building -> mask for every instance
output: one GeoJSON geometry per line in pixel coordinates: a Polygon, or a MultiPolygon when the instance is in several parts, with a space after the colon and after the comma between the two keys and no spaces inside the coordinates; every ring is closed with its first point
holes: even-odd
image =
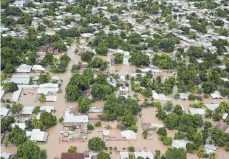
{"type": "Polygon", "coordinates": [[[17,7],[21,8],[26,7],[27,3],[28,5],[28,0],[16,0],[16,1],[8,5],[12,7],[17,7]]]}
{"type": "Polygon", "coordinates": [[[32,66],[24,64],[21,64],[16,70],[16,72],[21,73],[27,73],[31,72],[32,66]]]}
{"type": "Polygon", "coordinates": [[[214,111],[218,108],[219,104],[217,103],[215,104],[205,104],[205,105],[209,110],[214,111]]]}
{"type": "Polygon", "coordinates": [[[159,94],[155,91],[153,89],[152,94],[152,98],[155,100],[167,100],[166,96],[163,94],[159,94]]]}
{"type": "Polygon", "coordinates": [[[148,130],[146,131],[154,130],[158,130],[156,129],[161,128],[165,126],[163,124],[159,124],[147,123],[142,123],[142,126],[143,130],[148,130]]]}
{"type": "Polygon", "coordinates": [[[42,93],[46,95],[51,94],[57,94],[59,90],[58,84],[48,83],[43,84],[39,85],[37,92],[37,94],[42,94],[42,93]]]}
{"type": "Polygon", "coordinates": [[[172,145],[172,147],[180,149],[179,148],[187,149],[186,148],[186,144],[190,142],[186,140],[173,140],[172,145]]]}
{"type": "Polygon", "coordinates": [[[215,91],[214,93],[211,93],[211,97],[214,99],[222,99],[223,97],[221,95],[219,91],[215,91]]]}
{"type": "Polygon", "coordinates": [[[31,141],[46,142],[47,142],[48,137],[48,133],[46,132],[44,132],[39,129],[34,129],[31,131],[26,131],[26,135],[31,141]]]}
{"type": "Polygon", "coordinates": [[[67,127],[71,126],[69,127],[74,126],[76,126],[76,128],[79,128],[83,125],[81,124],[88,123],[88,115],[78,115],[72,114],[70,113],[70,109],[68,108],[65,112],[64,116],[64,120],[63,122],[64,126],[69,126],[67,127]]]}
{"type": "Polygon", "coordinates": [[[33,65],[32,70],[35,71],[44,71],[45,69],[45,67],[44,69],[42,65],[33,65]]]}
{"type": "Polygon", "coordinates": [[[97,157],[97,153],[93,152],[88,152],[80,153],[77,152],[73,153],[62,153],[61,155],[61,159],[96,159],[97,157]]]}
{"type": "Polygon", "coordinates": [[[28,85],[30,82],[30,76],[28,75],[13,75],[10,80],[10,82],[15,82],[13,83],[24,85],[28,85]]]}
{"type": "Polygon", "coordinates": [[[1,152],[0,157],[4,159],[10,159],[10,158],[12,154],[11,153],[1,152]]]}
{"type": "Polygon", "coordinates": [[[180,93],[179,96],[180,94],[180,99],[187,100],[189,99],[189,94],[185,93],[180,93]]]}
{"type": "Polygon", "coordinates": [[[129,152],[120,152],[120,159],[129,159],[129,152]]]}
{"type": "Polygon", "coordinates": [[[33,111],[34,107],[32,106],[24,106],[21,112],[20,111],[20,115],[32,115],[33,113],[33,111]]]}
{"type": "Polygon", "coordinates": [[[13,129],[15,126],[18,126],[20,129],[25,130],[26,126],[26,124],[24,123],[14,123],[11,125],[13,129]]]}
{"type": "Polygon", "coordinates": [[[215,152],[218,147],[217,147],[214,145],[206,144],[204,147],[206,151],[207,154],[215,153],[215,152]]]}
{"type": "Polygon", "coordinates": [[[205,116],[205,109],[201,108],[189,108],[189,111],[191,115],[199,114],[200,115],[203,117],[205,116]]]}
{"type": "Polygon", "coordinates": [[[57,98],[57,96],[53,95],[49,95],[51,96],[46,96],[46,102],[56,102],[57,98]]]}
{"type": "Polygon", "coordinates": [[[19,87],[19,89],[17,91],[13,92],[13,95],[11,100],[13,101],[11,102],[18,102],[19,99],[23,89],[19,87]]]}
{"type": "Polygon", "coordinates": [[[145,159],[154,159],[154,156],[152,152],[148,151],[137,151],[139,152],[134,152],[135,159],[136,158],[141,157],[145,159]]]}
{"type": "Polygon", "coordinates": [[[121,135],[123,139],[124,138],[127,140],[132,140],[136,139],[137,135],[134,131],[128,130],[124,130],[126,131],[121,131],[121,135]]]}
{"type": "Polygon", "coordinates": [[[9,109],[2,107],[1,106],[0,113],[1,117],[4,117],[8,115],[9,111],[9,109]]]}
{"type": "Polygon", "coordinates": [[[119,90],[120,94],[125,94],[129,92],[129,87],[125,86],[121,86],[120,88],[119,86],[119,90]]]}

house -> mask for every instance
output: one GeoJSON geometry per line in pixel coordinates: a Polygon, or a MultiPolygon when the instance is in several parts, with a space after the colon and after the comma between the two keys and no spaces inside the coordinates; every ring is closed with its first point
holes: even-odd
{"type": "Polygon", "coordinates": [[[41,106],[40,109],[40,111],[45,112],[51,113],[51,112],[55,110],[55,107],[53,106],[41,106]]]}
{"type": "Polygon", "coordinates": [[[1,106],[0,113],[1,117],[4,117],[8,115],[9,109],[2,107],[1,106]]]}
{"type": "Polygon", "coordinates": [[[32,70],[35,71],[44,71],[45,69],[45,67],[44,69],[42,65],[33,65],[32,70]]]}
{"type": "Polygon", "coordinates": [[[26,126],[26,124],[24,123],[12,123],[11,127],[12,126],[13,129],[15,126],[18,126],[20,129],[25,130],[26,126]]]}
{"type": "Polygon", "coordinates": [[[30,76],[28,75],[13,75],[10,80],[10,82],[13,82],[17,84],[28,85],[30,82],[30,76]]]}
{"type": "Polygon", "coordinates": [[[37,92],[37,94],[41,94],[42,93],[46,95],[51,94],[57,94],[59,90],[58,84],[48,83],[43,84],[39,85],[37,92]]]}
{"type": "Polygon", "coordinates": [[[88,123],[88,115],[78,115],[72,114],[70,113],[70,109],[68,108],[65,112],[64,116],[64,120],[63,122],[64,126],[68,126],[66,127],[72,126],[76,126],[78,128],[82,127],[81,126],[81,124],[86,123],[88,123]]]}
{"type": "Polygon", "coordinates": [[[29,139],[30,138],[31,141],[46,142],[47,142],[48,137],[48,133],[40,130],[41,129],[34,129],[31,131],[26,131],[26,135],[29,139]]]}
{"type": "Polygon", "coordinates": [[[149,151],[137,151],[139,152],[134,152],[135,159],[136,158],[141,157],[145,159],[154,159],[153,153],[149,151]]]}
{"type": "Polygon", "coordinates": [[[76,152],[74,153],[61,153],[61,159],[85,159],[84,154],[85,153],[80,153],[76,152]]]}
{"type": "Polygon", "coordinates": [[[105,137],[109,137],[110,135],[110,131],[108,130],[103,130],[103,136],[105,137]]]}
{"type": "Polygon", "coordinates": [[[31,72],[32,66],[24,64],[21,64],[16,70],[16,72],[21,73],[27,73],[31,72]]]}
{"type": "Polygon", "coordinates": [[[13,7],[17,7],[21,8],[25,7],[28,3],[28,0],[17,0],[14,2],[9,4],[9,6],[13,7]]]}
{"type": "Polygon", "coordinates": [[[0,88],[0,99],[2,100],[3,97],[5,93],[5,91],[1,85],[0,88]]]}
{"type": "Polygon", "coordinates": [[[146,123],[142,123],[142,126],[143,130],[148,130],[146,131],[153,130],[158,130],[156,129],[161,128],[165,126],[162,124],[158,124],[146,123]]]}
{"type": "Polygon", "coordinates": [[[186,148],[186,144],[190,142],[186,140],[173,140],[172,145],[172,147],[180,149],[179,148],[187,149],[186,148]]]}
{"type": "Polygon", "coordinates": [[[126,86],[123,86],[119,87],[119,90],[120,94],[125,94],[129,92],[129,88],[126,86]]]}
{"type": "Polygon", "coordinates": [[[40,56],[44,56],[46,54],[48,47],[49,46],[41,46],[37,52],[40,56]]]}
{"type": "Polygon", "coordinates": [[[209,110],[214,111],[218,108],[219,104],[217,103],[213,104],[205,104],[205,105],[209,110]]]}
{"type": "Polygon", "coordinates": [[[4,159],[10,159],[10,158],[12,154],[11,153],[1,152],[0,157],[4,159]]]}
{"type": "Polygon", "coordinates": [[[205,116],[205,109],[201,108],[189,108],[189,111],[191,115],[199,114],[200,115],[203,117],[205,116]]]}
{"type": "Polygon", "coordinates": [[[128,130],[124,130],[126,131],[121,131],[121,135],[123,139],[124,138],[127,140],[132,140],[136,139],[137,135],[134,131],[128,130]]]}
{"type": "Polygon", "coordinates": [[[32,106],[24,106],[21,112],[20,111],[20,115],[32,115],[33,113],[33,111],[34,107],[32,106]]]}
{"type": "Polygon", "coordinates": [[[88,152],[80,153],[76,152],[74,153],[61,153],[61,159],[96,159],[97,157],[97,153],[93,152],[88,152]]]}
{"type": "Polygon", "coordinates": [[[189,94],[185,93],[180,93],[179,96],[180,94],[180,99],[187,100],[189,99],[189,94]]]}
{"type": "Polygon", "coordinates": [[[129,152],[120,152],[120,159],[128,159],[129,157],[129,152]]]}
{"type": "Polygon", "coordinates": [[[102,107],[91,106],[89,109],[89,113],[102,113],[104,110],[104,108],[102,107]]]}
{"type": "Polygon", "coordinates": [[[57,96],[53,95],[49,95],[51,96],[46,96],[46,102],[56,102],[57,98],[57,96]]]}
{"type": "Polygon", "coordinates": [[[223,97],[221,95],[219,91],[215,91],[214,93],[211,93],[211,97],[214,99],[222,99],[223,97]]]}
{"type": "Polygon", "coordinates": [[[167,100],[166,96],[163,94],[158,94],[154,89],[152,92],[152,98],[155,100],[167,100]]]}
{"type": "Polygon", "coordinates": [[[206,151],[207,154],[215,153],[215,152],[218,147],[217,147],[214,145],[206,144],[204,147],[206,151]]]}
{"type": "Polygon", "coordinates": [[[18,90],[13,92],[12,99],[11,98],[12,102],[18,102],[19,99],[23,89],[22,89],[20,86],[18,90]]]}

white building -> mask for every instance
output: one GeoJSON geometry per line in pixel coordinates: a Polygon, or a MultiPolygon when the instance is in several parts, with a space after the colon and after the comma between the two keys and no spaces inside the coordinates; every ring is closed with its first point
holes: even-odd
{"type": "Polygon", "coordinates": [[[21,73],[27,73],[31,72],[32,66],[24,64],[21,64],[16,70],[16,72],[21,73]]]}
{"type": "Polygon", "coordinates": [[[44,84],[39,85],[37,92],[37,94],[41,94],[42,93],[46,95],[51,94],[57,94],[57,93],[59,90],[58,84],[48,83],[44,84]]]}
{"type": "Polygon", "coordinates": [[[129,157],[129,152],[120,152],[120,159],[128,159],[129,157]]]}
{"type": "Polygon", "coordinates": [[[1,106],[0,113],[1,117],[3,117],[7,116],[7,115],[9,111],[9,109],[2,107],[1,106]]]}
{"type": "Polygon", "coordinates": [[[17,84],[28,85],[30,82],[30,76],[28,75],[13,75],[10,80],[10,82],[13,82],[17,84]]]}
{"type": "Polygon", "coordinates": [[[212,98],[215,99],[219,99],[223,98],[220,93],[219,91],[215,91],[215,92],[211,94],[212,98]]]}
{"type": "Polygon", "coordinates": [[[205,109],[201,108],[189,108],[189,111],[191,115],[199,114],[200,115],[203,117],[205,116],[205,109]]]}
{"type": "Polygon", "coordinates": [[[128,130],[124,130],[126,131],[121,131],[121,135],[123,139],[124,138],[127,140],[132,140],[136,139],[137,135],[134,131],[128,130]]]}
{"type": "Polygon", "coordinates": [[[172,145],[172,147],[179,148],[177,149],[181,148],[186,149],[186,144],[190,142],[186,140],[173,140],[172,145]]]}
{"type": "Polygon", "coordinates": [[[204,147],[206,151],[207,154],[210,154],[215,152],[218,147],[217,147],[214,145],[206,144],[204,147]]]}
{"type": "Polygon", "coordinates": [[[218,108],[219,104],[217,103],[213,104],[205,104],[205,105],[209,110],[214,111],[218,108]]]}
{"type": "Polygon", "coordinates": [[[137,151],[139,152],[134,152],[135,159],[136,158],[141,157],[145,159],[154,159],[154,156],[152,152],[148,151],[137,151]]]}
{"type": "Polygon", "coordinates": [[[152,98],[155,100],[167,100],[166,96],[163,94],[158,94],[154,89],[152,92],[152,98]]]}
{"type": "Polygon", "coordinates": [[[31,141],[46,142],[47,142],[48,137],[48,133],[40,130],[41,129],[34,129],[31,131],[26,131],[26,135],[31,141]]]}

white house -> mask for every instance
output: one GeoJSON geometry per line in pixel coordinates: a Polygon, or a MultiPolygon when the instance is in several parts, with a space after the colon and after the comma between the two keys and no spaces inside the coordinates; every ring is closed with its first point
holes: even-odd
{"type": "Polygon", "coordinates": [[[21,73],[27,73],[31,72],[32,66],[24,64],[21,64],[16,70],[16,72],[21,73]]]}
{"type": "Polygon", "coordinates": [[[214,93],[211,93],[211,97],[214,99],[219,99],[223,98],[220,93],[219,91],[215,91],[214,93]]]}
{"type": "Polygon", "coordinates": [[[17,91],[13,92],[13,95],[11,100],[14,102],[18,102],[19,99],[23,89],[19,87],[19,89],[17,91]]]}
{"type": "Polygon", "coordinates": [[[190,142],[186,140],[173,140],[172,145],[172,147],[179,148],[187,149],[186,148],[186,144],[190,142]]]}
{"type": "Polygon", "coordinates": [[[12,123],[11,127],[12,126],[13,129],[15,126],[18,126],[20,129],[25,130],[26,126],[26,124],[24,123],[12,123]]]}
{"type": "Polygon", "coordinates": [[[210,154],[215,152],[218,147],[217,147],[214,145],[206,144],[204,147],[206,151],[207,154],[210,154]]]}
{"type": "Polygon", "coordinates": [[[2,107],[1,106],[0,112],[0,116],[3,117],[7,116],[7,115],[9,111],[9,109],[2,107]]]}
{"type": "Polygon", "coordinates": [[[214,111],[218,108],[219,104],[217,103],[213,104],[205,104],[205,105],[209,110],[214,111]]]}
{"type": "Polygon", "coordinates": [[[30,81],[30,76],[28,75],[13,75],[10,80],[10,82],[13,82],[17,84],[28,85],[30,81]]]}
{"type": "Polygon", "coordinates": [[[137,151],[139,152],[134,152],[135,159],[136,158],[141,157],[145,159],[154,159],[154,156],[152,152],[148,151],[137,151]]]}
{"type": "Polygon", "coordinates": [[[188,100],[189,96],[189,94],[185,93],[180,93],[179,96],[180,94],[180,99],[187,100],[188,100]]]}
{"type": "Polygon", "coordinates": [[[199,116],[200,114],[203,118],[205,114],[205,109],[201,108],[189,108],[189,111],[191,115],[199,114],[199,116]]]}
{"type": "Polygon", "coordinates": [[[129,157],[129,152],[120,152],[120,159],[128,159],[129,157]]]}
{"type": "Polygon", "coordinates": [[[124,130],[126,131],[121,131],[121,135],[123,139],[124,138],[127,140],[132,140],[136,139],[137,134],[133,131],[129,130],[124,130]]]}
{"type": "Polygon", "coordinates": [[[155,100],[167,100],[166,96],[163,94],[158,94],[154,89],[152,92],[152,98],[155,100]]]}
{"type": "Polygon", "coordinates": [[[71,114],[70,110],[68,107],[66,111],[65,111],[63,124],[65,125],[63,126],[75,126],[79,128],[82,123],[88,123],[88,115],[79,115],[71,114]]]}
{"type": "Polygon", "coordinates": [[[39,87],[37,91],[37,94],[41,94],[42,93],[46,95],[51,94],[55,94],[59,91],[58,84],[48,83],[43,84],[39,85],[39,87]]]}
{"type": "Polygon", "coordinates": [[[41,129],[34,129],[31,131],[26,131],[26,135],[31,141],[46,142],[47,142],[48,137],[48,133],[40,130],[41,129]]]}

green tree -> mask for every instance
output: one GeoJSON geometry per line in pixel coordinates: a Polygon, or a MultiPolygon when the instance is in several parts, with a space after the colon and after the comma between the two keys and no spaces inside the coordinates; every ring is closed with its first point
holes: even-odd
{"type": "Polygon", "coordinates": [[[79,105],[78,108],[78,109],[80,113],[85,113],[89,111],[90,106],[91,102],[90,99],[84,96],[80,96],[78,100],[79,105]]]}
{"type": "Polygon", "coordinates": [[[114,54],[115,58],[115,64],[122,64],[123,62],[123,57],[124,55],[120,53],[116,53],[114,54]]]}
{"type": "Polygon", "coordinates": [[[229,113],[229,103],[227,102],[222,102],[218,105],[220,106],[216,109],[220,111],[218,112],[225,113],[229,113]]]}
{"type": "Polygon", "coordinates": [[[10,109],[10,111],[14,114],[19,114],[22,110],[24,106],[20,103],[13,103],[13,104],[10,109]]]}
{"type": "Polygon", "coordinates": [[[102,55],[106,56],[108,52],[108,48],[106,44],[107,43],[102,42],[98,44],[98,45],[95,49],[96,53],[102,55]]]}
{"type": "Polygon", "coordinates": [[[46,112],[42,112],[40,115],[40,119],[43,124],[46,128],[49,128],[57,124],[57,120],[56,116],[55,116],[50,113],[46,112]]]}
{"type": "Polygon", "coordinates": [[[94,56],[94,53],[89,51],[85,51],[87,52],[84,52],[80,54],[81,56],[81,60],[83,61],[90,62],[94,56]]]}
{"type": "Polygon", "coordinates": [[[109,154],[105,152],[99,152],[97,155],[97,159],[111,159],[110,154],[109,154]]]}
{"type": "Polygon", "coordinates": [[[162,128],[164,127],[160,128],[159,128],[157,132],[158,135],[163,136],[167,136],[167,133],[166,128],[162,128]]]}
{"type": "Polygon", "coordinates": [[[200,157],[204,157],[206,152],[207,151],[203,148],[199,148],[197,152],[197,156],[200,157]]]}
{"type": "Polygon", "coordinates": [[[129,62],[133,65],[138,66],[136,67],[147,66],[151,63],[150,62],[148,55],[145,54],[141,52],[134,52],[129,60],[129,62]]]}
{"type": "Polygon", "coordinates": [[[31,141],[27,141],[22,144],[18,146],[17,153],[18,157],[32,159],[47,159],[47,156],[46,151],[40,149],[39,146],[38,146],[34,143],[31,141]]]}
{"type": "Polygon", "coordinates": [[[164,156],[165,156],[166,159],[186,159],[187,157],[187,152],[183,149],[172,148],[168,148],[164,156]]]}
{"type": "Polygon", "coordinates": [[[105,143],[101,138],[97,137],[92,137],[94,138],[89,139],[88,145],[89,149],[96,151],[102,151],[105,147],[105,143]]]}
{"type": "Polygon", "coordinates": [[[96,84],[96,83],[92,85],[92,89],[91,93],[94,99],[98,100],[103,99],[106,97],[104,96],[111,94],[113,91],[112,87],[110,85],[106,84],[96,84]]]}
{"type": "Polygon", "coordinates": [[[77,152],[77,147],[75,146],[70,146],[68,150],[68,153],[72,153],[77,152]]]}
{"type": "Polygon", "coordinates": [[[18,87],[16,83],[12,82],[8,82],[8,83],[3,84],[3,86],[6,92],[13,92],[18,90],[18,87]]]}
{"type": "Polygon", "coordinates": [[[48,73],[44,73],[46,74],[40,74],[38,81],[39,84],[42,84],[50,82],[51,78],[50,74],[48,73]]]}
{"type": "Polygon", "coordinates": [[[179,116],[178,115],[174,113],[172,113],[168,114],[168,116],[164,119],[164,123],[167,128],[170,129],[174,129],[178,126],[179,120],[179,116]]]}
{"type": "Polygon", "coordinates": [[[130,146],[129,148],[128,146],[128,151],[131,152],[135,152],[135,147],[134,146],[130,146]]]}
{"type": "Polygon", "coordinates": [[[12,131],[9,135],[9,139],[11,143],[16,145],[17,146],[24,143],[26,140],[25,134],[26,135],[25,131],[21,129],[17,126],[15,126],[12,130],[12,131]]]}
{"type": "Polygon", "coordinates": [[[38,99],[39,101],[43,103],[46,102],[46,98],[45,94],[41,93],[38,99]]]}

